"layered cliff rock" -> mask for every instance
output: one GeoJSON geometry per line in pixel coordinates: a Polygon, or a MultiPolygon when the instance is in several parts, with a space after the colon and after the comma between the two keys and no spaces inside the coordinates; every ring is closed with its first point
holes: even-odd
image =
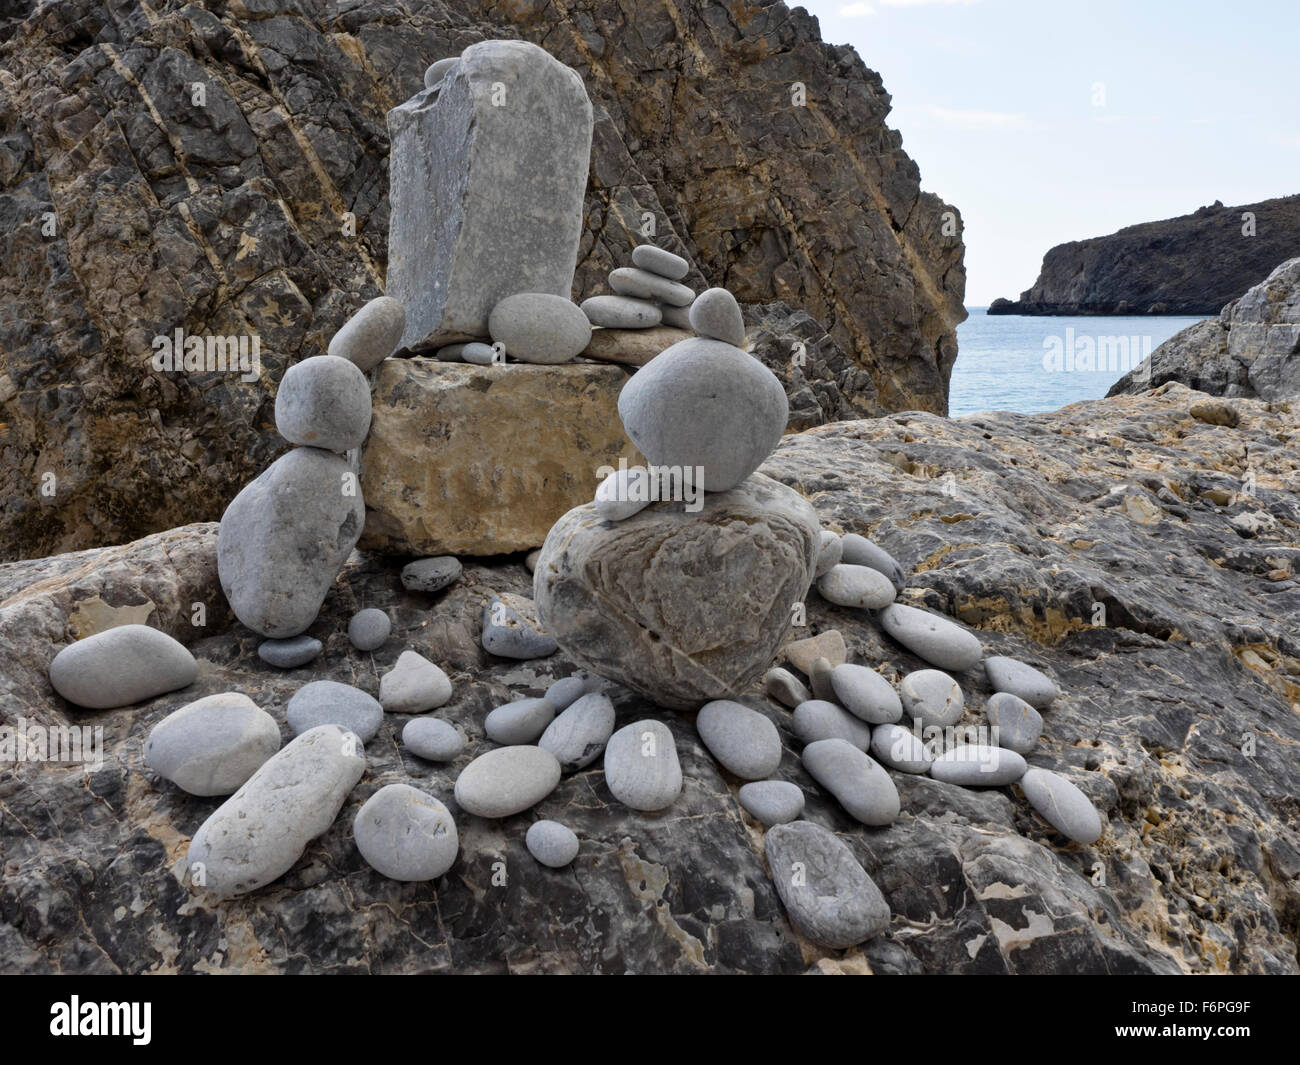
{"type": "Polygon", "coordinates": [[[1300,254],[1300,198],[1300,194],[1234,207],[1215,204],[1176,218],[1130,226],[1110,235],[1059,245],[1046,252],[1038,280],[1015,301],[1000,298],[989,307],[989,314],[1056,315],[1120,315],[1125,314],[1210,315],[1264,279],[1280,261],[1300,254]]]}
{"type": "Polygon", "coordinates": [[[1266,279],[1223,307],[1218,316],[1201,321],[1174,335],[1156,349],[1148,360],[1117,381],[1107,395],[1138,394],[1173,380],[1215,396],[1281,400],[1300,394],[1300,257],[1281,263],[1266,279]]]}
{"type": "MultiPolygon", "coordinates": [[[[763,469],[811,500],[825,527],[871,535],[910,570],[905,599],[953,615],[974,629],[988,653],[1013,655],[1049,671],[1062,687],[1030,763],[1065,773],[1102,812],[1106,832],[1094,846],[1069,845],[1006,789],[975,790],[895,773],[903,814],[888,828],[863,828],[802,771],[789,712],[752,690],[743,700],[775,722],[785,748],[778,774],[807,790],[806,817],[839,834],[884,892],[893,916],[887,933],[847,952],[820,950],[793,931],[764,866],[761,829],[737,803],[738,786],[703,749],[691,720],[616,689],[618,725],[654,716],[672,729],[686,782],[681,796],[661,814],[636,813],[612,799],[598,763],[567,779],[531,813],[489,822],[457,811],[451,785],[468,760],[489,747],[482,728],[488,709],[573,671],[563,654],[523,663],[488,657],[477,642],[483,603],[499,592],[528,593],[532,579],[520,560],[469,563],[459,584],[435,596],[403,592],[396,562],[354,554],[311,631],[327,648],[307,670],[279,673],[256,657],[257,639],[232,622],[215,577],[215,525],[189,525],[129,545],[0,566],[0,697],[10,722],[19,707],[29,724],[103,727],[103,766],[19,763],[0,777],[0,971],[621,972],[1295,972],[1300,927],[1300,714],[1300,547],[1300,416],[1257,400],[1215,400],[1173,383],[1150,395],[1076,404],[1050,415],[989,414],[952,422],[923,412],[825,425],[787,438],[763,469]],[[388,715],[366,750],[368,769],[335,823],[281,881],[228,903],[193,897],[183,880],[187,842],[220,800],[189,797],[144,767],[143,740],[157,720],[199,695],[244,691],[284,725],[286,700],[307,679],[329,677],[376,692],[379,677],[408,646],[446,667],[456,691],[439,715],[460,726],[469,744],[444,767],[416,760],[396,741],[404,715],[388,715]],[[192,686],[123,711],[77,712],[52,694],[46,672],[51,655],[71,638],[140,620],[188,643],[201,664],[192,686]],[[350,824],[360,805],[382,785],[400,780],[428,789],[457,813],[461,850],[455,866],[435,884],[403,884],[381,878],[358,855],[350,824]],[[560,873],[540,867],[523,848],[533,818],[561,819],[583,837],[577,863],[560,873]],[[375,653],[359,653],[347,642],[346,620],[359,604],[388,610],[394,635],[375,653]]],[[[854,659],[896,676],[925,665],[881,634],[865,612],[835,608],[809,592],[806,635],[839,628],[854,659]]],[[[988,690],[968,676],[968,723],[979,721],[988,690]]]]}
{"type": "Polygon", "coordinates": [[[965,279],[958,218],[941,200],[919,191],[919,174],[886,121],[891,98],[851,48],[823,44],[812,17],[771,0],[720,5],[701,0],[540,4],[283,0],[135,3],[69,2],[11,7],[0,38],[0,459],[0,558],[116,543],[158,529],[219,516],[226,502],[279,452],[270,419],[275,387],[287,365],[323,350],[330,336],[365,300],[383,291],[388,227],[386,111],[418,90],[427,64],[489,37],[524,37],[581,72],[597,112],[575,299],[603,290],[605,274],[649,237],[692,260],[688,283],[725,285],[747,303],[783,302],[813,315],[852,362],[838,378],[861,381],[865,404],[944,411],[965,279]],[[220,354],[256,337],[261,351],[243,375],[202,363],[184,372],[153,369],[156,341],[179,330],[220,354]]]}

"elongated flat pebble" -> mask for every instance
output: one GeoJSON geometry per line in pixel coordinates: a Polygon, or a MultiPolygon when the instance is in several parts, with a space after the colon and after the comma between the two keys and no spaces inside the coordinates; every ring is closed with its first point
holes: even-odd
{"type": "Polygon", "coordinates": [[[685,330],[692,330],[689,312],[691,305],[677,306],[661,302],[658,304],[662,317],[662,324],[685,330]]]}
{"type": "Polygon", "coordinates": [[[883,826],[892,823],[900,813],[900,799],[894,782],[887,772],[861,749],[845,740],[833,738],[810,743],[804,749],[800,758],[810,775],[833,796],[851,816],[866,825],[883,826]]]}
{"type": "Polygon", "coordinates": [[[900,683],[900,693],[903,707],[908,715],[926,725],[948,726],[956,723],[961,717],[964,710],[964,695],[958,682],[940,670],[929,669],[916,671],[905,676],[900,683]]]}
{"type": "Polygon", "coordinates": [[[730,700],[715,700],[704,705],[696,716],[696,728],[707,749],[732,775],[749,780],[760,780],[775,772],[780,763],[782,751],[780,737],[774,724],[763,714],[751,708],[730,700]]]}
{"type": "Polygon", "coordinates": [[[833,702],[837,700],[831,680],[831,675],[834,668],[829,659],[821,658],[814,661],[809,674],[811,690],[815,699],[833,702]]]}
{"type": "Polygon", "coordinates": [[[815,636],[787,643],[782,649],[782,654],[789,663],[807,676],[810,675],[812,663],[819,658],[825,658],[834,666],[847,661],[847,649],[841,632],[836,629],[829,629],[815,636]]]}
{"type": "Polygon", "coordinates": [[[791,709],[813,698],[811,691],[788,670],[781,667],[770,668],[764,678],[764,690],[766,694],[791,709]]]}
{"type": "Polygon", "coordinates": [[[377,649],[388,639],[392,629],[391,620],[384,611],[376,608],[367,608],[356,613],[351,619],[348,626],[349,640],[356,649],[363,651],[372,651],[377,649]]]}
{"type": "Polygon", "coordinates": [[[769,827],[794,821],[802,815],[805,805],[804,791],[794,783],[778,780],[763,780],[745,784],[738,790],[738,799],[743,808],[754,818],[769,827]]]}
{"type": "Polygon", "coordinates": [[[884,765],[903,772],[918,774],[928,774],[933,759],[925,743],[914,731],[899,724],[881,724],[872,731],[871,754],[884,765]]]}
{"type": "Polygon", "coordinates": [[[555,707],[544,698],[525,698],[497,707],[488,714],[485,723],[485,733],[492,741],[505,745],[515,745],[532,744],[538,739],[555,717],[555,707]]]}
{"type": "Polygon", "coordinates": [[[805,938],[827,949],[847,949],[887,931],[891,917],[887,901],[843,840],[820,826],[803,820],[771,827],[764,837],[765,852],[774,885],[794,928],[805,938]]]}
{"type": "Polygon", "coordinates": [[[1043,719],[1036,709],[1020,697],[1008,692],[998,692],[989,698],[986,708],[986,715],[990,724],[997,729],[998,744],[1023,755],[1030,753],[1037,743],[1043,729],[1043,719]]]}
{"type": "Polygon", "coordinates": [[[406,590],[430,593],[439,591],[449,586],[459,579],[462,573],[462,565],[459,560],[452,556],[438,556],[411,562],[402,568],[400,580],[406,590]]]}
{"type": "Polygon", "coordinates": [[[894,639],[930,664],[940,669],[959,672],[974,667],[982,657],[982,647],[978,639],[969,631],[950,620],[920,609],[903,604],[893,603],[881,610],[877,618],[883,630],[894,639]]]}
{"type": "Polygon", "coordinates": [[[560,868],[570,865],[577,855],[580,847],[579,838],[571,829],[557,822],[548,820],[534,822],[529,828],[525,837],[525,844],[530,853],[541,864],[551,868],[560,868]]]}
{"type": "Polygon", "coordinates": [[[392,783],[381,788],[364,803],[353,821],[354,839],[362,856],[371,867],[387,878],[404,882],[422,882],[432,880],[446,873],[454,863],[458,852],[458,834],[452,814],[442,802],[421,790],[403,783],[392,783]]]}
{"type": "Polygon", "coordinates": [[[1002,656],[991,656],[985,660],[985,669],[990,685],[998,692],[1013,694],[1039,710],[1048,708],[1060,693],[1054,681],[1039,670],[1016,659],[1002,656]]]}
{"type": "Polygon", "coordinates": [[[379,701],[385,711],[414,714],[421,713],[445,705],[452,697],[452,683],[443,670],[416,652],[408,650],[402,653],[392,668],[380,678],[379,701]]]}
{"type": "Polygon", "coordinates": [[[623,267],[611,271],[608,278],[610,287],[616,294],[678,306],[687,306],[693,303],[695,295],[691,289],[679,283],[638,268],[623,267]]]}
{"type": "Polygon", "coordinates": [[[631,808],[643,811],[656,811],[670,806],[681,792],[682,774],[673,736],[663,722],[647,719],[626,726],[613,734],[605,748],[604,769],[606,783],[615,799],[631,808]]]}
{"type": "Polygon", "coordinates": [[[486,651],[497,656],[525,660],[548,656],[558,649],[557,641],[542,630],[533,600],[509,593],[493,597],[483,608],[481,644],[486,651]]]}
{"type": "Polygon", "coordinates": [[[873,542],[857,534],[850,534],[843,535],[842,552],[842,561],[848,564],[864,566],[875,570],[886,576],[898,591],[902,590],[906,582],[906,574],[902,567],[890,554],[873,542]]]}
{"type": "Polygon", "coordinates": [[[843,663],[831,669],[830,682],[835,700],[858,718],[874,725],[899,721],[903,714],[903,704],[892,684],[877,672],[865,666],[843,663]]]}
{"type": "Polygon", "coordinates": [[[383,718],[383,708],[373,697],[355,687],[337,682],[326,680],[311,682],[298,689],[289,700],[286,711],[286,721],[297,736],[322,725],[331,724],[338,725],[356,734],[365,743],[374,737],[383,718]]]}
{"type": "Polygon", "coordinates": [[[1002,747],[966,744],[937,755],[930,767],[930,774],[934,779],[949,783],[972,787],[985,787],[1002,786],[1019,780],[1025,773],[1027,768],[1024,758],[1014,751],[1002,747]]]}
{"type": "Polygon", "coordinates": [[[401,301],[389,296],[379,296],[367,302],[335,333],[328,346],[327,353],[332,356],[342,357],[353,363],[363,372],[368,371],[394,353],[405,329],[406,317],[404,306],[401,301]]]}
{"type": "Polygon", "coordinates": [[[592,692],[579,697],[554,719],[538,741],[538,745],[554,754],[566,773],[585,767],[601,755],[613,731],[616,715],[611,700],[603,694],[592,692]]]}
{"type": "Polygon", "coordinates": [[[632,260],[634,266],[673,281],[680,281],[689,271],[689,265],[686,259],[654,245],[644,244],[633,247],[632,260]]]}
{"type": "Polygon", "coordinates": [[[258,654],[261,659],[269,664],[282,669],[296,668],[312,661],[320,655],[323,649],[323,643],[318,639],[305,635],[300,635],[284,639],[270,639],[262,641],[258,647],[258,654]]]}
{"type": "Polygon", "coordinates": [[[280,732],[275,720],[243,693],[229,692],[211,695],[192,702],[169,714],[150,731],[144,747],[144,759],[149,768],[189,793],[200,796],[219,796],[232,794],[268,759],[280,749],[280,732]]]}
{"type": "Polygon", "coordinates": [[[662,313],[658,305],[651,301],[618,295],[597,295],[584,300],[580,306],[592,325],[605,328],[628,329],[648,328],[659,325],[662,320],[662,313]]]}
{"type": "Polygon", "coordinates": [[[734,296],[725,288],[710,288],[699,294],[690,305],[689,317],[692,327],[699,336],[715,339],[740,348],[745,348],[746,336],[742,312],[734,296]]]}
{"type": "Polygon", "coordinates": [[[896,593],[893,585],[886,576],[868,567],[841,563],[834,566],[824,575],[817,579],[817,588],[822,597],[833,604],[845,607],[863,609],[879,609],[892,603],[896,593]]]}
{"type": "Polygon", "coordinates": [[[1050,771],[1032,767],[1027,769],[1020,781],[1020,786],[1027,800],[1037,813],[1061,833],[1073,841],[1087,845],[1096,842],[1103,830],[1100,816],[1090,800],[1077,786],[1063,776],[1050,771]]]}
{"type": "Polygon", "coordinates": [[[586,678],[581,675],[574,675],[556,680],[547,689],[544,697],[558,712],[564,710],[580,697],[586,693],[586,678]]]}
{"type": "Polygon", "coordinates": [[[805,744],[832,738],[843,739],[864,751],[870,747],[872,730],[869,726],[834,703],[829,701],[813,699],[796,707],[793,715],[792,728],[797,738],[805,744]]]}
{"type": "Polygon", "coordinates": [[[522,745],[497,748],[479,756],[467,765],[457,779],[454,791],[457,804],[468,813],[485,818],[502,818],[521,812],[537,804],[554,790],[561,777],[560,764],[552,753],[539,747],[522,745]]]}
{"type": "Polygon", "coordinates": [[[594,498],[595,509],[598,516],[607,521],[622,521],[646,508],[651,501],[651,481],[649,472],[645,467],[635,466],[615,471],[607,476],[597,488],[594,498]]]}
{"type": "Polygon", "coordinates": [[[417,717],[407,722],[402,731],[402,743],[417,756],[430,761],[445,762],[454,760],[463,749],[464,743],[462,736],[450,722],[434,717],[417,717]]]}
{"type": "Polygon", "coordinates": [[[832,531],[822,530],[818,557],[815,569],[815,577],[820,578],[841,562],[843,545],[840,537],[832,531]]]}
{"type": "Polygon", "coordinates": [[[58,652],[49,665],[49,677],[54,690],[65,699],[78,706],[91,709],[107,709],[127,706],[189,685],[197,677],[197,664],[192,654],[176,640],[157,629],[142,624],[132,624],[114,627],[72,643],[58,652]]]}
{"type": "Polygon", "coordinates": [[[311,841],[329,829],[350,792],[365,772],[366,763],[359,737],[336,725],[322,725],[298,736],[268,760],[198,828],[193,837],[186,857],[189,879],[195,887],[223,898],[241,895],[270,883],[291,869],[311,841]]]}

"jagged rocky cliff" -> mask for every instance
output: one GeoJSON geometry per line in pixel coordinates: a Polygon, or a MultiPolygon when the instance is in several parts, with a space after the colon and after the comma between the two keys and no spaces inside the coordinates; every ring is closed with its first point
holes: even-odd
{"type": "Polygon", "coordinates": [[[270,426],[275,384],[289,365],[317,352],[355,309],[383,290],[388,226],[386,111],[418,90],[426,65],[486,38],[523,36],[581,72],[597,111],[575,299],[597,292],[653,219],[656,241],[690,258],[692,286],[723,285],[749,304],[785,304],[816,319],[810,332],[827,337],[821,382],[791,381],[805,424],[844,412],[915,408],[944,412],[964,287],[961,240],[943,222],[949,206],[919,190],[919,174],[886,121],[891,98],[851,48],[823,44],[813,18],[776,2],[595,2],[581,6],[415,0],[393,3],[260,0],[256,3],[69,2],[9,5],[0,28],[0,477],[0,557],[12,558],[121,542],[149,532],[221,515],[224,505],[282,448],[270,426]],[[150,365],[156,337],[259,338],[261,362],[246,381],[230,372],[161,373],[150,365]]]}
{"type": "Polygon", "coordinates": [[[1107,395],[1138,394],[1171,381],[1217,396],[1284,400],[1300,394],[1300,256],[1282,263],[1263,281],[1223,307],[1219,314],[1182,330],[1159,346],[1147,360],[1116,382],[1107,395]]]}
{"type": "MultiPolygon", "coordinates": [[[[809,498],[825,527],[871,535],[910,571],[905,598],[969,624],[989,653],[1012,655],[1050,672],[1062,689],[1030,761],[1074,780],[1102,814],[1106,832],[1095,845],[1068,844],[1008,789],[968,789],[922,776],[895,774],[903,812],[888,828],[864,828],[801,769],[789,711],[753,689],[741,698],[773,721],[785,747],[777,774],[808,791],[806,818],[837,832],[881,888],[893,917],[886,932],[849,951],[822,950],[793,931],[765,867],[761,828],[737,803],[738,785],[703,748],[689,714],[663,713],[628,691],[614,691],[619,726],[653,715],[672,729],[686,784],[663,812],[639,813],[613,799],[598,762],[568,778],[532,812],[495,821],[470,816],[454,804],[452,781],[484,749],[487,710],[573,672],[564,653],[520,663],[487,655],[478,641],[483,604],[496,593],[527,593],[533,582],[519,559],[470,562],[460,582],[437,595],[403,591],[395,561],[354,554],[309,632],[327,645],[309,672],[272,670],[255,654],[259,639],[232,621],[216,578],[215,524],[194,524],[127,545],[0,566],[0,689],[33,725],[103,727],[102,767],[20,762],[0,779],[0,971],[116,972],[872,972],[1041,973],[1295,972],[1300,923],[1300,721],[1299,418],[1257,399],[1220,400],[1171,384],[1151,395],[1077,404],[1047,415],[991,414],[952,422],[923,412],[825,425],[787,437],[762,470],[809,498]],[[407,646],[445,666],[455,690],[440,711],[469,741],[452,764],[424,763],[397,742],[403,715],[389,713],[366,748],[367,771],[332,826],[281,880],[225,903],[192,892],[184,880],[189,839],[221,800],[185,794],[144,766],[144,737],[170,712],[204,694],[244,691],[285,727],[285,705],[306,674],[377,690],[379,678],[407,646]],[[200,662],[190,687],[120,711],[75,711],[50,690],[48,661],[61,643],[125,622],[146,622],[186,642],[200,662]],[[409,780],[452,806],[461,832],[457,864],[434,884],[399,883],[376,874],[358,854],[351,825],[359,806],[383,784],[409,780]],[[542,868],[523,847],[533,817],[561,819],[583,837],[577,862],[561,871],[542,868]],[[382,607],[395,622],[391,639],[372,654],[351,647],[346,622],[359,605],[382,607]]],[[[889,641],[863,611],[833,607],[810,591],[805,634],[840,629],[854,658],[896,676],[925,664],[889,641]]],[[[980,721],[988,685],[969,674],[966,722],[980,721]]]]}
{"type": "Polygon", "coordinates": [[[995,300],[987,313],[1033,315],[1212,314],[1265,278],[1280,261],[1300,254],[1300,194],[1234,207],[1216,203],[1180,217],[1126,227],[1113,234],[1059,245],[1046,252],[1038,280],[1016,300],[995,300]]]}

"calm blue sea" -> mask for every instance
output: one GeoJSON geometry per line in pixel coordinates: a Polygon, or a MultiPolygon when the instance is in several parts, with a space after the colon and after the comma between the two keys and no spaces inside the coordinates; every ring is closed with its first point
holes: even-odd
{"type": "Polygon", "coordinates": [[[1201,319],[1197,317],[1046,317],[987,315],[985,307],[969,307],[969,318],[957,328],[959,354],[952,373],[950,389],[950,416],[957,417],[985,410],[1007,410],[1028,413],[1054,410],[1071,403],[1103,397],[1114,382],[1168,337],[1201,319]]]}

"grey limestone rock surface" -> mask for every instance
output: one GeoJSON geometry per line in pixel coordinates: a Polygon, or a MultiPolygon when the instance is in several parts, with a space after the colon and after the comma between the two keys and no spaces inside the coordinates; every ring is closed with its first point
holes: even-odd
{"type": "Polygon", "coordinates": [[[390,160],[388,292],[407,308],[403,346],[414,349],[487,336],[489,313],[503,298],[519,293],[544,293],[569,299],[578,254],[593,127],[593,111],[581,75],[534,44],[498,39],[469,46],[435,88],[422,91],[389,112],[390,160]]]}

